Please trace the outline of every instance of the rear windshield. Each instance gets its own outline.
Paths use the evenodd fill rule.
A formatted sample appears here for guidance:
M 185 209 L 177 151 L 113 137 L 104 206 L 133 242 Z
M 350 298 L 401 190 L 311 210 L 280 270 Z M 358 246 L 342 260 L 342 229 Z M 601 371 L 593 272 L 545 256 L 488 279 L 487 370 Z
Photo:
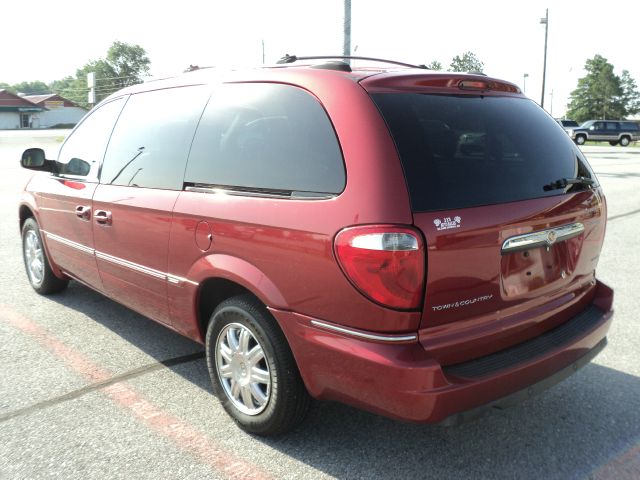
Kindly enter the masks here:
M 531 100 L 521 98 L 460 95 L 442 95 L 407 93 L 383 93 L 371 95 L 386 121 L 398 149 L 409 189 L 412 207 L 414 212 L 453 209 L 517 201 L 578 191 L 589 187 L 575 184 L 564 188 L 545 190 L 544 186 L 565 178 L 586 177 L 596 180 L 584 157 L 562 128 Z

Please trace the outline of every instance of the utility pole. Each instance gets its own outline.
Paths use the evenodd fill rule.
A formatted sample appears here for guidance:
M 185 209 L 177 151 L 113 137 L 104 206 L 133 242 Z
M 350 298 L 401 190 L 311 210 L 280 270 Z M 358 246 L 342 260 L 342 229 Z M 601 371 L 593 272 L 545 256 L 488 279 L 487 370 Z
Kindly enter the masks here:
M 264 39 L 262 39 L 262 63 L 264 66 L 265 62 L 265 46 Z
M 546 78 L 547 53 L 548 29 L 548 9 L 547 7 L 545 17 L 540 19 L 540 24 L 545 24 L 545 33 L 544 54 L 543 77 L 542 83 L 541 106 L 543 109 L 544 107 L 545 88 Z
M 96 85 L 95 78 L 95 73 L 90 71 L 87 75 L 87 80 L 88 94 L 87 103 L 91 105 L 91 109 L 95 106 L 96 102 L 96 94 L 95 89 Z
M 343 56 L 351 56 L 351 0 L 344 0 L 344 27 L 343 50 Z M 350 63 L 348 59 L 347 58 L 347 63 Z
M 529 75 L 528 73 L 524 73 L 523 76 L 523 91 L 526 95 L 526 79 L 527 79 Z

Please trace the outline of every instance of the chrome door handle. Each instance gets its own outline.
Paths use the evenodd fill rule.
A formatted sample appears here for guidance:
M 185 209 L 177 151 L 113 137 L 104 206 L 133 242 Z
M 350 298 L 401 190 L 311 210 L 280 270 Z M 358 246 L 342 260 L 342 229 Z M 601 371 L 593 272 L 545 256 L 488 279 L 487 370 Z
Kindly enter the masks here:
M 87 206 L 79 205 L 75 207 L 75 215 L 84 220 L 90 220 L 91 214 L 91 207 Z
M 111 225 L 112 223 L 112 214 L 110 211 L 100 210 L 96 210 L 94 214 L 94 217 L 97 223 L 105 225 Z

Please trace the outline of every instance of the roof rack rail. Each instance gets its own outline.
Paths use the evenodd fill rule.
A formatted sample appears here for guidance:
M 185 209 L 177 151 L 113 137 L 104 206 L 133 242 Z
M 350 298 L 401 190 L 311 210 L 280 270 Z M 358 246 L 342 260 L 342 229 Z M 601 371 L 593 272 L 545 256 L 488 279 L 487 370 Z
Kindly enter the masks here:
M 354 59 L 355 60 L 367 60 L 413 68 L 429 69 L 424 64 L 416 65 L 395 61 L 371 57 L 357 56 L 342 56 L 338 55 L 322 56 L 298 56 L 285 54 L 285 56 L 280 59 L 275 63 L 280 64 L 284 64 L 293 63 L 299 60 L 309 60 L 324 59 L 329 60 L 333 59 L 348 60 Z

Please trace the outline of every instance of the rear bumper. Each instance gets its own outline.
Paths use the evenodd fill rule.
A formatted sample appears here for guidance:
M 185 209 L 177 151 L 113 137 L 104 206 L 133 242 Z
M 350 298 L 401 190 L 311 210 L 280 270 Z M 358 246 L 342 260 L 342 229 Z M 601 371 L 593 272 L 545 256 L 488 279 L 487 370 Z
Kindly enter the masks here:
M 378 341 L 362 338 L 318 326 L 314 319 L 296 313 L 271 310 L 281 325 L 290 344 L 305 383 L 311 395 L 319 399 L 340 401 L 370 411 L 404 421 L 453 424 L 478 416 L 494 408 L 501 408 L 525 399 L 555 384 L 585 365 L 604 348 L 613 313 L 611 308 L 613 295 L 610 288 L 598 281 L 594 299 L 587 309 L 590 317 L 584 329 L 560 331 L 553 341 L 541 342 L 535 339 L 512 348 L 520 351 L 508 352 L 496 361 L 483 357 L 463 365 L 443 368 L 415 339 L 393 342 L 394 338 Z M 567 323 L 580 324 L 582 312 Z M 504 362 L 505 357 L 518 358 L 515 362 Z M 486 364 L 494 365 L 487 370 Z

